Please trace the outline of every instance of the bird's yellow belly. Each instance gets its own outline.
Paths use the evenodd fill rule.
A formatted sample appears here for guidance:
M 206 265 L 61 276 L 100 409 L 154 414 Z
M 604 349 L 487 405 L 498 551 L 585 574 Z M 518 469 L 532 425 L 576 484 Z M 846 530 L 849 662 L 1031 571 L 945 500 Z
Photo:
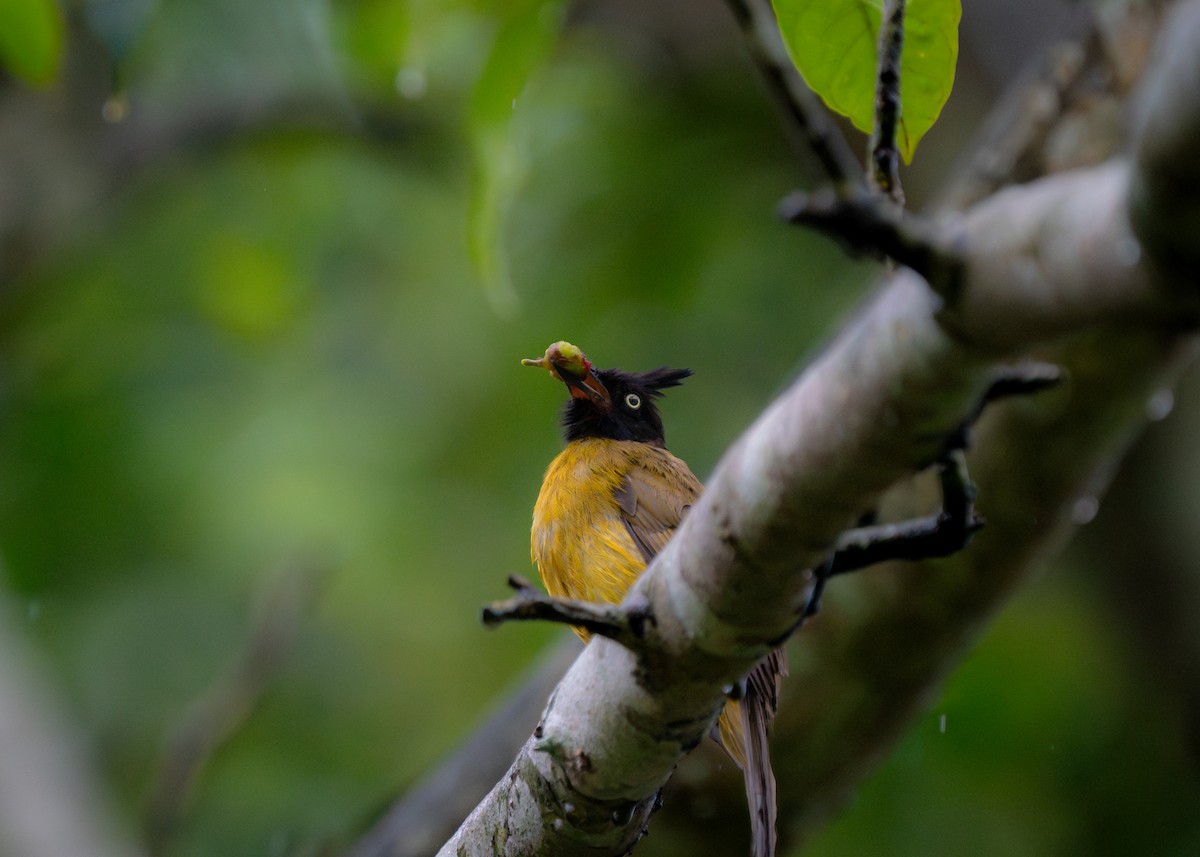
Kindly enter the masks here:
M 532 534 L 532 555 L 547 591 L 554 596 L 601 602 L 619 603 L 646 564 L 623 520 L 615 495 L 628 466 L 621 452 L 621 442 L 601 439 L 587 439 L 572 442 L 549 466 L 534 511 Z

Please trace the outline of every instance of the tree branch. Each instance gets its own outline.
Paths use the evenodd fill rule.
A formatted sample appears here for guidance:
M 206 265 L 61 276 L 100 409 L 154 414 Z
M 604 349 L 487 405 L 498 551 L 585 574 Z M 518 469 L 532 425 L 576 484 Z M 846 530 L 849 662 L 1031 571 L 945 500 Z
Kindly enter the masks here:
M 1030 317 L 1033 302 L 1046 319 L 1030 335 L 1123 321 L 1131 310 L 1144 317 L 1164 316 L 1176 305 L 1165 291 L 1157 290 L 1138 266 L 1123 265 L 1088 306 L 1076 299 L 1074 280 L 1040 279 L 1042 295 L 1025 288 L 989 295 L 993 279 L 967 278 L 962 302 L 971 307 L 986 296 L 998 314 L 959 313 L 950 334 L 938 323 L 938 302 L 914 274 L 901 271 L 875 301 L 726 454 L 704 493 L 672 541 L 635 585 L 630 597 L 647 599 L 658 621 L 649 637 L 663 656 L 642 660 L 603 639 L 592 642 L 561 683 L 544 718 L 542 736 L 528 741 L 509 773 L 468 819 L 441 853 L 487 853 L 496 834 L 503 830 L 509 847 L 524 853 L 622 853 L 636 842 L 654 807 L 655 795 L 684 753 L 701 739 L 723 701 L 722 689 L 739 678 L 793 626 L 809 592 L 812 577 L 802 570 L 816 564 L 849 522 L 873 503 L 882 491 L 930 456 L 987 387 L 989 352 L 996 346 L 995 323 L 1001 322 L 1007 348 L 1032 346 L 1037 339 L 1020 339 L 1005 317 Z M 1056 195 L 1032 187 L 1026 215 Z M 574 808 L 544 825 L 538 805 Z M 1123 215 L 1110 218 L 1109 237 L 1129 231 Z M 1069 181 L 1081 193 L 1091 182 Z M 1126 184 L 1104 183 L 1105 194 Z
M 873 573 L 836 585 L 840 598 L 857 605 L 853 615 L 812 625 L 803 637 L 807 652 L 789 683 L 806 689 L 781 709 L 772 752 L 790 774 L 779 783 L 783 816 L 796 819 L 795 828 L 809 829 L 846 798 L 846 788 L 877 762 L 996 607 L 1039 559 L 1059 547 L 1069 531 L 1070 509 L 1082 492 L 1099 490 L 1142 420 L 1145 396 L 1167 383 L 1179 360 L 1176 333 L 1151 328 L 1076 340 L 1064 351 L 1041 354 L 1066 366 L 1069 385 L 1043 402 L 1004 407 L 984 421 L 972 469 L 982 487 L 989 527 L 967 553 L 916 574 Z M 957 199 L 979 198 L 984 180 L 993 187 L 1012 174 L 1028 180 L 1032 170 L 1044 170 L 1036 149 L 1052 132 L 1055 111 L 1080 103 L 1083 80 L 1108 79 L 1097 51 L 1078 52 L 1059 47 L 1036 83 L 1021 86 L 1020 103 L 1038 105 L 1036 127 L 996 144 L 1009 153 L 1001 163 L 991 154 L 975 165 Z M 1101 288 L 1106 297 L 1096 308 L 1086 306 L 1086 288 L 1079 290 L 1061 316 L 1050 294 L 1048 315 L 1028 337 L 1034 339 L 1109 321 L 1123 303 L 1136 318 L 1161 319 L 1157 289 L 1131 281 L 1148 260 L 1142 259 L 1117 277 L 1130 292 Z M 710 848 L 737 829 L 724 812 L 674 825 L 674 833 Z M 742 796 L 721 790 L 741 787 L 731 779 L 701 774 L 708 762 L 688 760 L 690 773 L 685 780 L 704 792 L 703 803 L 738 804 Z M 472 739 L 492 748 L 509 719 L 498 715 Z M 372 854 L 420 854 L 379 834 Z M 1035 271 L 1045 262 L 1042 249 L 1027 241 L 1020 264 Z M 859 699 L 867 686 L 878 704 L 847 707 L 836 700 Z M 417 787 L 397 810 L 419 805 L 432 791 Z M 999 345 L 984 335 L 988 349 L 1010 347 L 1015 337 L 1006 330 Z M 673 786 L 676 802 L 690 800 L 678 777 Z M 871 655 L 882 645 L 888 650 L 886 675 L 878 670 L 885 661 Z M 1111 261 L 1113 248 L 1101 234 L 1087 248 L 1102 245 Z M 461 798 L 464 777 L 443 788 Z M 975 316 L 973 334 L 986 334 L 986 321 Z M 1012 198 L 1006 211 L 1019 217 L 1022 204 Z M 1066 185 L 1046 190 L 1047 196 L 1067 196 Z M 1112 164 L 1110 181 L 1126 167 Z M 1086 184 L 1088 173 L 1080 173 L 1073 184 Z M 846 652 L 862 652 L 863 658 L 846 659 Z M 545 682 L 554 670 L 541 670 Z M 1120 220 L 1120 195 L 1114 210 Z
M 986 389 L 990 357 L 1031 347 L 1051 336 L 1139 319 L 1162 322 L 1195 307 L 1196 293 L 1176 294 L 1152 274 L 1156 262 L 1128 249 L 1137 244 L 1127 219 L 1130 164 L 1117 162 L 1002 192 L 965 217 L 966 265 L 960 291 L 944 307 L 914 274 L 902 270 L 822 356 L 732 447 L 675 537 L 636 584 L 630 597 L 646 599 L 658 621 L 648 638 L 662 656 L 641 658 L 602 639 L 589 646 L 561 683 L 545 716 L 541 738 L 530 739 L 507 775 L 444 848 L 443 853 L 487 853 L 500 831 L 508 848 L 526 853 L 620 853 L 635 843 L 654 808 L 655 795 L 683 754 L 699 741 L 723 701 L 721 689 L 744 673 L 794 625 L 812 584 L 809 568 L 830 548 L 842 530 L 889 486 L 931 456 Z M 573 807 L 546 823 L 533 798 L 545 806 Z M 1166 61 L 1189 66 L 1200 59 L 1171 52 Z M 1163 74 L 1188 74 L 1187 67 Z
M 1127 329 L 1077 337 L 1049 354 L 1071 371 L 1061 388 L 1036 399 L 995 406 L 982 419 L 970 465 L 987 523 L 968 549 L 948 559 L 881 567 L 831 582 L 824 612 L 794 641 L 791 676 L 773 730 L 772 753 L 779 781 L 780 837 L 792 852 L 852 801 L 857 785 L 886 758 L 1015 590 L 1063 546 L 1078 525 L 1072 512 L 1080 498 L 1101 497 L 1109 477 L 1146 420 L 1145 402 L 1170 383 L 1193 356 L 1189 340 L 1156 330 Z M 728 822 L 740 809 L 706 815 L 667 812 L 657 822 L 683 850 L 724 853 L 743 846 L 746 833 Z M 697 805 L 738 806 L 740 783 L 700 760 L 687 759 L 665 793 L 667 809 Z M 888 495 L 886 506 L 899 515 L 926 506 L 929 480 L 917 480 Z
M 960 236 L 944 225 L 940 226 L 921 217 L 912 215 L 877 194 L 864 189 L 844 194 L 827 188 L 810 194 L 802 191 L 792 192 L 779 203 L 778 215 L 787 222 L 808 227 L 834 238 L 852 255 L 870 255 L 880 259 L 889 258 L 916 271 L 940 294 L 952 293 L 961 275 L 963 260 L 958 245 Z

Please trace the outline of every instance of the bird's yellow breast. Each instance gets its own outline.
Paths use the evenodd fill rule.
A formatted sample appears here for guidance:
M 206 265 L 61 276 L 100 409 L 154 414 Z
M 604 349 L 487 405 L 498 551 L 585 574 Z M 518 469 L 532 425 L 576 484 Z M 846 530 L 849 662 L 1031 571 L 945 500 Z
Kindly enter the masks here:
M 534 509 L 532 532 L 532 556 L 547 590 L 552 596 L 613 603 L 620 601 L 646 564 L 623 520 L 615 494 L 625 474 L 638 463 L 638 444 L 595 438 L 572 441 L 550 464 Z

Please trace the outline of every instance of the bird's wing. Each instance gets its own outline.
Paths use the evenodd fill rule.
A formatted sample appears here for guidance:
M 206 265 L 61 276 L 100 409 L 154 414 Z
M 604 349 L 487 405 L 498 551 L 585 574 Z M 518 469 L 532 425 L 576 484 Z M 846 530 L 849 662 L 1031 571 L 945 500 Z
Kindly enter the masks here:
M 777 811 L 776 786 L 767 745 L 769 725 L 776 712 L 781 677 L 787 674 L 786 652 L 781 648 L 769 654 L 747 677 L 744 696 L 739 701 L 727 703 L 714 729 L 714 736 L 743 771 L 753 830 L 752 857 L 774 857 L 777 841 Z M 626 528 L 647 563 L 664 547 L 686 512 L 702 491 L 702 485 L 683 462 L 664 450 L 653 448 L 647 454 L 639 457 L 619 482 L 614 495 Z
M 663 548 L 689 508 L 702 491 L 702 485 L 683 461 L 660 449 L 654 449 L 646 455 L 639 457 L 635 465 L 626 472 L 616 489 L 615 498 L 620 508 L 624 524 L 647 563 Z

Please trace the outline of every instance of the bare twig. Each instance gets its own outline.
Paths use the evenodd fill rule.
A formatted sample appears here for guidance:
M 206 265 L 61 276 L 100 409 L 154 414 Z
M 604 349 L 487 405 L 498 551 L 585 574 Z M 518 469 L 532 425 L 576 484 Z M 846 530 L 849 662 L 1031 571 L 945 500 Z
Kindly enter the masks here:
M 1005 398 L 1032 395 L 1057 386 L 1062 381 L 1063 371 L 1055 365 L 1034 361 L 1025 362 L 996 371 L 986 392 L 957 429 L 949 435 L 936 463 L 941 497 L 941 510 L 927 516 L 889 523 L 864 526 L 846 531 L 838 538 L 834 552 L 818 572 L 818 584 L 806 613 L 816 613 L 825 579 L 879 564 L 898 560 L 917 561 L 951 556 L 966 547 L 985 522 L 975 509 L 976 488 L 969 477 L 965 452 L 970 448 L 972 429 L 987 405 Z
M 1017 364 L 1001 367 L 993 373 L 992 380 L 984 395 L 948 440 L 947 450 L 968 450 L 973 446 L 972 437 L 975 425 L 989 404 L 1008 398 L 1032 395 L 1058 386 L 1065 379 L 1065 373 L 1062 367 L 1036 360 L 1024 360 Z
M 967 474 L 965 455 L 961 448 L 953 448 L 945 453 L 939 463 L 939 476 L 942 493 L 942 507 L 938 512 L 922 517 L 889 523 L 857 527 L 846 531 L 840 535 L 830 556 L 816 571 L 816 581 L 797 627 L 818 614 L 830 578 L 896 560 L 916 561 L 950 556 L 967 547 L 973 536 L 985 524 L 974 508 L 975 489 Z
M 823 104 L 802 79 L 783 46 L 773 11 L 768 3 L 761 0 L 726 0 L 742 31 L 743 39 L 771 94 L 793 130 L 798 133 L 799 143 L 819 161 L 829 181 L 836 188 L 847 191 L 864 185 L 863 167 Z
M 876 82 L 876 104 L 874 128 L 870 142 L 870 173 L 873 185 L 898 206 L 904 206 L 904 197 L 899 178 L 899 153 L 896 142 L 901 112 L 901 60 L 903 49 L 906 0 L 885 0 L 878 44 L 878 68 Z
M 966 473 L 965 457 L 960 449 L 947 454 L 945 461 L 939 468 L 939 478 L 942 489 L 943 507 L 939 512 L 915 519 L 851 529 L 841 535 L 824 571 L 825 576 L 841 575 L 885 562 L 897 560 L 920 560 L 950 556 L 967 546 L 972 536 L 983 526 L 983 519 L 974 511 L 975 490 Z
M 810 194 L 802 191 L 793 192 L 781 201 L 778 211 L 781 218 L 791 223 L 815 229 L 833 238 L 854 255 L 863 254 L 889 258 L 914 270 L 927 280 L 935 292 L 951 299 L 961 278 L 963 261 L 955 223 L 937 224 L 906 212 L 866 190 L 844 194 L 828 188 Z
M 1051 389 L 1058 385 L 1065 379 L 1066 375 L 1062 367 L 1047 362 L 1034 360 L 1026 360 L 1017 364 L 1004 367 L 996 371 L 985 395 L 980 404 L 978 416 L 987 405 L 1008 398 L 1027 396 Z
M 516 591 L 516 596 L 505 601 L 492 603 L 482 610 L 482 620 L 486 627 L 494 627 L 509 621 L 545 621 L 566 624 L 612 640 L 635 651 L 640 650 L 645 637 L 646 625 L 655 623 L 654 616 L 645 600 L 621 604 L 596 603 L 544 595 L 518 574 L 508 577 L 508 585 Z

